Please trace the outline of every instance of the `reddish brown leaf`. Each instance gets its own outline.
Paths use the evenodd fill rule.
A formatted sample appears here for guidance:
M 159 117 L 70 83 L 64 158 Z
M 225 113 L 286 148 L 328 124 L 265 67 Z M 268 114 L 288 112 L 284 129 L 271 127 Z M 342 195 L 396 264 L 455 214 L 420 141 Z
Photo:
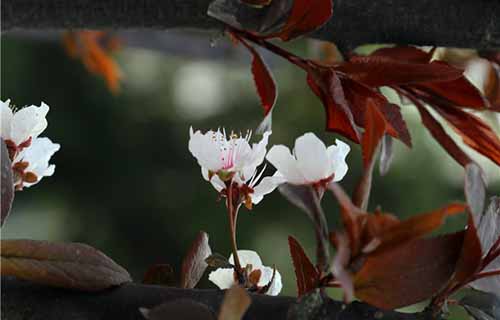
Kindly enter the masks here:
M 272 35 L 275 36 L 279 36 L 282 40 L 287 41 L 298 36 L 304 35 L 317 29 L 329 20 L 332 14 L 333 4 L 332 0 L 295 0 L 291 12 L 283 29 L 278 35 Z
M 298 293 L 299 297 L 310 291 L 314 289 L 318 286 L 319 278 L 319 274 L 317 270 L 311 262 L 305 253 L 303 249 L 296 239 L 289 235 L 288 239 L 290 251 L 295 271 Z
M 362 152 L 364 168 L 362 176 L 356 187 L 353 197 L 353 202 L 355 205 L 363 210 L 367 210 L 371 189 L 373 172 L 376 160 L 375 153 L 379 146 L 381 139 L 386 131 L 388 126 L 383 116 L 371 100 L 367 101 L 365 120 L 365 132 L 363 133 L 362 144 Z
M 154 285 L 160 285 L 174 287 L 177 285 L 173 269 L 170 265 L 166 264 L 157 264 L 150 267 L 146 272 L 143 279 L 143 284 Z
M 372 161 L 374 161 L 374 156 L 376 149 L 377 149 L 384 134 L 386 132 L 387 124 L 381 112 L 377 108 L 373 101 L 374 100 L 368 100 L 366 105 L 365 124 L 365 130 L 363 134 L 362 141 L 362 151 L 363 161 L 365 172 L 371 165 Z
M 181 288 L 194 288 L 199 281 L 203 275 L 208 265 L 205 260 L 207 258 L 212 254 L 212 252 L 208 242 L 209 240 L 208 234 L 202 231 L 200 231 L 197 236 L 191 247 L 185 257 L 182 264 L 181 283 Z
M 328 187 L 330 189 L 337 200 L 340 206 L 341 220 L 349 240 L 350 249 L 353 256 L 357 255 L 360 250 L 361 246 L 361 233 L 362 231 L 358 223 L 359 216 L 365 215 L 365 212 L 362 211 L 352 203 L 348 195 L 344 191 L 341 186 L 335 183 L 331 183 Z M 331 237 L 331 241 L 334 246 L 337 247 L 335 237 Z
M 476 227 L 472 216 L 469 211 L 467 229 L 464 238 L 463 245 L 461 249 L 460 256 L 455 268 L 455 272 L 451 283 L 464 283 L 468 282 L 469 278 L 476 273 L 480 269 L 483 255 L 481 245 Z
M 473 161 L 470 158 L 453 140 L 445 131 L 441 124 L 430 114 L 424 106 L 416 102 L 415 104 L 420 114 L 424 126 L 428 129 L 431 134 L 437 141 L 448 153 L 451 156 L 460 164 L 464 167 Z
M 369 103 L 375 104 L 384 117 L 387 122 L 387 133 L 394 137 L 399 139 L 406 144 L 411 147 L 411 138 L 398 106 L 389 103 L 385 97 L 371 88 L 363 84 L 348 78 L 344 77 L 340 78 L 345 97 L 348 102 L 356 124 L 361 127 L 366 127 L 365 116 L 368 102 Z
M 500 139 L 492 129 L 482 120 L 478 117 L 474 115 L 457 108 L 446 108 L 434 105 L 434 106 L 439 113 L 452 127 L 462 138 L 465 143 L 473 149 L 487 157 L 498 165 L 500 166 Z
M 433 51 L 429 52 L 424 51 L 415 47 L 407 46 L 398 46 L 392 47 L 378 49 L 369 55 L 375 57 L 383 57 L 403 61 L 415 63 L 427 63 L 431 60 Z
M 277 96 L 277 91 L 275 82 L 273 77 L 271 73 L 266 65 L 258 53 L 255 49 L 253 49 L 252 72 L 258 93 L 264 110 L 264 114 L 267 115 L 270 113 L 276 102 Z
M 12 165 L 11 161 L 9 157 L 9 153 L 7 149 L 3 139 L 0 137 L 0 171 L 1 177 L 0 186 L 1 190 L 0 197 L 0 210 L 1 215 L 0 226 L 4 226 L 3 225 L 9 214 L 11 209 L 14 197 L 14 183 L 13 176 Z
M 272 110 L 276 102 L 277 98 L 277 90 L 275 81 L 269 69 L 256 49 L 250 45 L 244 40 L 239 37 L 238 36 L 238 40 L 249 50 L 252 55 L 252 65 L 251 69 L 258 94 L 260 98 L 262 106 L 264 110 L 264 115 L 267 116 Z
M 418 239 L 392 249 L 368 256 L 360 271 L 354 275 L 355 294 L 358 298 L 377 307 L 385 309 L 393 309 L 413 304 L 431 297 L 447 283 L 452 275 L 459 256 L 464 236 L 463 232 L 427 239 Z
M 488 104 L 478 89 L 469 82 L 466 78 L 462 76 L 457 79 L 451 81 L 420 84 L 414 87 L 434 96 L 437 96 L 441 99 L 445 99 L 455 106 L 459 106 L 482 110 L 487 108 Z
M 355 123 L 348 103 L 345 98 L 341 83 L 337 75 L 332 70 L 327 69 L 323 70 L 314 70 L 308 73 L 307 82 L 314 93 L 321 99 L 327 115 L 327 122 L 326 129 L 330 131 L 337 132 L 357 143 L 360 141 L 360 133 Z
M 88 291 L 97 291 L 132 281 L 127 271 L 101 252 L 85 244 L 73 243 L 53 243 L 46 241 L 24 240 L 1 240 L 1 276 L 14 276 L 18 278 L 46 285 Z
M 445 81 L 450 81 L 458 78 L 462 76 L 463 71 L 441 62 L 421 63 L 412 63 L 379 56 L 357 56 L 334 68 L 336 70 L 345 74 L 355 80 L 373 87 L 422 83 Z
M 379 252 L 385 250 L 390 250 L 395 247 L 426 235 L 439 228 L 444 222 L 447 217 L 461 213 L 465 211 L 467 207 L 466 205 L 458 203 L 454 203 L 440 209 L 427 213 L 417 215 L 409 218 L 384 230 L 379 236 L 380 245 L 376 248 L 375 252 Z
M 397 138 L 407 145 L 408 147 L 412 148 L 412 142 L 410 134 L 405 121 L 402 116 L 400 108 L 397 104 L 388 103 L 384 104 L 380 110 L 388 124 L 397 132 Z M 388 133 L 392 133 L 389 127 L 388 129 Z M 391 134 L 393 137 L 395 135 Z
M 226 293 L 219 312 L 218 320 L 238 320 L 243 319 L 243 317 L 249 307 L 251 303 L 251 299 L 246 290 L 239 286 L 235 285 L 229 289 Z

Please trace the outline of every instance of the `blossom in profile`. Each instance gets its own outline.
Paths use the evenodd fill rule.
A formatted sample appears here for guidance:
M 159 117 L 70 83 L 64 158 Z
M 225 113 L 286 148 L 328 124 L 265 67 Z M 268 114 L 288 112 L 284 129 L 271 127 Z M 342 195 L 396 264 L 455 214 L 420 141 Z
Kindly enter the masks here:
M 43 137 L 34 139 L 29 147 L 22 150 L 14 160 L 13 165 L 14 175 L 16 179 L 16 189 L 22 189 L 22 187 L 29 187 L 39 182 L 44 177 L 52 176 L 55 170 L 55 164 L 49 164 L 50 159 L 54 153 L 60 149 L 60 145 L 53 143 L 49 138 Z
M 14 183 L 17 190 L 34 185 L 40 181 L 43 177 L 50 176 L 54 173 L 55 165 L 50 165 L 49 162 L 52 155 L 60 149 L 60 145 L 52 142 L 49 138 L 39 136 L 46 128 L 48 124 L 46 117 L 49 110 L 49 106 L 42 102 L 39 107 L 33 105 L 15 110 L 11 109 L 10 100 L 0 102 L 1 128 L 0 127 L 1 137 L 4 141 L 9 152 L 9 156 L 12 162 L 12 167 L 14 175 Z
M 260 257 L 255 251 L 249 250 L 238 250 L 238 254 L 242 268 L 247 271 L 248 284 L 246 286 L 256 291 L 262 290 L 264 288 L 268 288 L 262 293 L 275 296 L 279 294 L 282 288 L 282 281 L 281 274 L 276 270 L 270 267 L 263 265 Z M 209 280 L 219 287 L 221 289 L 228 289 L 238 282 L 235 276 L 235 272 L 233 268 L 218 268 L 217 270 L 213 271 L 209 274 Z M 234 264 L 234 259 L 232 253 L 229 259 L 229 264 Z
M 278 170 L 274 176 L 278 180 L 295 185 L 308 185 L 323 186 L 331 182 L 337 182 L 343 179 L 348 170 L 346 158 L 351 149 L 349 145 L 337 139 L 335 144 L 328 147 L 313 133 L 307 133 L 296 139 L 294 148 L 292 153 L 289 148 L 283 145 L 277 145 L 272 147 L 265 158 Z
M 1 136 L 6 143 L 8 148 L 14 148 L 17 150 L 29 145 L 32 139 L 37 138 L 46 128 L 48 124 L 46 118 L 49 108 L 43 101 L 39 107 L 33 105 L 13 111 L 10 105 L 10 100 L 4 101 L 6 102 L 0 101 L 1 127 Z
M 267 145 L 271 132 L 265 132 L 261 140 L 257 143 L 250 145 L 251 131 L 244 136 L 233 133 L 227 135 L 224 129 L 215 131 L 210 130 L 204 133 L 198 130 L 196 132 L 190 127 L 189 150 L 197 160 L 201 168 L 202 175 L 206 181 L 210 181 L 213 187 L 219 192 L 223 192 L 230 186 L 236 185 L 238 188 L 237 192 L 244 202 L 257 204 L 262 200 L 263 196 L 273 191 L 276 187 L 275 178 L 271 177 L 265 177 L 261 179 L 263 170 L 259 173 L 257 169 L 264 161 L 267 150 Z

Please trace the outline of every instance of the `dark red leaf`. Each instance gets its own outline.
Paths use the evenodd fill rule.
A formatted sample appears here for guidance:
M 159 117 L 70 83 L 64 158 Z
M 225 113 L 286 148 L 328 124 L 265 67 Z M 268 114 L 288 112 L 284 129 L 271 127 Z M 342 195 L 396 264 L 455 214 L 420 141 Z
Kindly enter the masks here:
M 375 57 L 384 57 L 392 59 L 397 60 L 415 63 L 427 63 L 431 60 L 433 52 L 426 52 L 422 50 L 415 47 L 407 46 L 398 46 L 392 47 L 378 49 L 369 55 Z
M 482 120 L 478 117 L 474 115 L 457 108 L 443 107 L 434 105 L 435 108 L 442 117 L 445 118 L 455 131 L 461 136 L 463 140 L 468 146 L 487 157 L 498 165 L 500 166 L 500 139 L 492 129 Z
M 462 76 L 463 71 L 442 62 L 420 63 L 412 63 L 401 61 L 379 56 L 356 56 L 349 61 L 339 65 L 334 69 L 340 72 L 344 73 L 352 79 L 373 87 L 410 84 L 435 82 L 442 81 L 450 81 L 458 78 Z
M 397 132 L 397 138 L 407 145 L 408 147 L 412 147 L 412 143 L 411 136 L 408 129 L 405 121 L 402 116 L 400 108 L 398 105 L 391 103 L 387 103 L 382 106 L 380 110 L 388 124 Z M 392 131 L 388 128 L 388 134 Z
M 424 126 L 428 129 L 431 134 L 438 142 L 448 153 L 451 156 L 460 164 L 464 167 L 473 161 L 470 158 L 453 140 L 445 131 L 441 124 L 431 115 L 423 105 L 416 103 L 417 110 L 419 111 Z
M 469 212 L 468 217 L 467 231 L 466 229 L 464 239 L 459 259 L 456 265 L 454 275 L 450 283 L 459 283 L 459 284 L 468 282 L 469 278 L 475 274 L 480 269 L 483 255 L 481 245 L 473 217 Z
M 411 146 L 411 138 L 404 120 L 401 115 L 399 107 L 393 104 L 390 104 L 384 96 L 367 86 L 348 78 L 345 77 L 340 79 L 341 81 L 345 97 L 348 102 L 356 124 L 361 127 L 366 127 L 365 114 L 368 102 L 374 103 L 382 113 L 388 125 L 387 129 L 387 133 L 396 138 L 398 138 L 403 142 L 409 146 Z
M 392 248 L 404 243 L 424 236 L 434 231 L 442 225 L 447 217 L 462 213 L 468 208 L 465 204 L 457 203 L 453 203 L 437 210 L 413 216 L 384 230 L 384 232 L 379 235 L 380 243 L 375 252 L 378 252 Z
M 14 196 L 14 185 L 13 176 L 12 165 L 11 161 L 9 157 L 9 153 L 7 149 L 3 139 L 0 137 L 0 171 L 1 177 L 0 186 L 1 190 L 0 199 L 0 210 L 1 215 L 0 226 L 3 226 L 4 223 L 9 214 L 11 209 Z
M 181 283 L 181 288 L 194 288 L 199 281 L 203 275 L 208 265 L 205 260 L 207 258 L 212 254 L 212 252 L 208 242 L 209 238 L 207 233 L 200 231 L 184 259 L 182 264 Z
M 382 115 L 373 102 L 373 100 L 368 100 L 367 102 L 365 118 L 365 131 L 362 138 L 362 153 L 364 169 L 363 171 L 363 175 L 356 187 L 353 198 L 353 203 L 363 210 L 367 209 L 371 189 L 373 172 L 376 159 L 375 153 L 379 146 L 381 140 L 387 129 L 387 123 Z
M 278 35 L 282 40 L 287 41 L 298 36 L 314 31 L 320 27 L 329 20 L 332 14 L 333 5 L 333 1 L 329 0 L 295 0 L 289 17 L 283 29 Z
M 257 91 L 259 95 L 263 109 L 264 109 L 264 115 L 267 116 L 272 110 L 276 102 L 277 96 L 277 90 L 275 81 L 269 69 L 256 49 L 250 45 L 243 39 L 239 38 L 242 44 L 249 50 L 252 55 L 252 64 L 251 69 Z
M 312 90 L 321 100 L 325 108 L 327 116 L 327 130 L 339 133 L 357 143 L 360 143 L 360 133 L 354 121 L 348 102 L 347 102 L 343 91 L 341 82 L 335 72 L 329 69 L 324 69 L 320 70 L 316 69 L 308 73 L 307 82 Z
M 420 84 L 414 87 L 418 89 L 443 99 L 447 100 L 455 106 L 459 106 L 482 110 L 487 108 L 488 104 L 478 89 L 469 82 L 464 76 L 451 81 Z
M 299 297 L 310 291 L 314 289 L 318 286 L 319 278 L 319 274 L 317 270 L 311 262 L 305 253 L 303 249 L 296 239 L 289 235 L 288 239 L 290 251 L 295 271 L 298 291 L 298 295 Z
M 390 250 L 383 251 L 378 254 L 368 256 L 360 271 L 355 274 L 354 281 L 356 297 L 379 308 L 388 309 L 393 309 L 413 304 L 432 297 L 448 282 L 452 275 L 460 253 L 464 236 L 463 232 L 427 239 L 418 239 Z
M 363 134 L 362 141 L 362 150 L 363 162 L 365 170 L 372 165 L 370 164 L 374 158 L 374 154 L 385 132 L 386 132 L 387 124 L 381 112 L 377 108 L 372 100 L 368 100 L 367 102 L 365 118 L 365 130 Z

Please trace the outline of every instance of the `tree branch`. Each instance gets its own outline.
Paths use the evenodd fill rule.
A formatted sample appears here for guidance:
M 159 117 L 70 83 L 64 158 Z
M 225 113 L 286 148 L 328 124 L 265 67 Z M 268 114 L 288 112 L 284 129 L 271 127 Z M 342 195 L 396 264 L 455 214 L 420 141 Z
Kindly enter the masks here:
M 143 307 L 150 308 L 166 302 L 191 300 L 206 305 L 211 312 L 217 313 L 225 293 L 219 290 L 183 289 L 144 285 L 131 283 L 112 289 L 97 293 L 87 293 L 47 287 L 7 277 L 2 277 L 1 307 L 2 319 L 16 320 L 21 319 L 64 319 L 83 320 L 106 319 L 135 320 L 144 320 L 138 309 Z M 329 300 L 323 311 L 311 320 L 329 319 L 348 320 L 373 319 L 386 320 L 432 320 L 430 316 L 424 313 L 408 314 L 380 310 L 363 303 L 355 302 L 344 308 L 342 303 Z M 252 295 L 252 303 L 244 319 L 287 319 L 289 307 L 295 303 L 295 299 L 290 297 L 275 297 L 260 295 Z M 193 308 L 188 307 L 184 311 L 176 309 L 175 315 L 191 312 Z
M 335 42 L 342 48 L 347 49 L 366 43 L 388 43 L 443 46 L 450 47 L 468 47 L 480 49 L 496 49 L 500 47 L 500 1 L 492 0 L 422 0 L 418 1 L 398 0 L 334 0 L 334 13 L 332 19 L 320 30 L 314 33 L 312 37 Z M 153 29 L 185 28 L 208 29 L 221 29 L 221 24 L 206 15 L 209 0 L 2 0 L 1 5 L 2 30 L 18 28 L 25 29 L 105 28 L 124 29 L 148 28 Z

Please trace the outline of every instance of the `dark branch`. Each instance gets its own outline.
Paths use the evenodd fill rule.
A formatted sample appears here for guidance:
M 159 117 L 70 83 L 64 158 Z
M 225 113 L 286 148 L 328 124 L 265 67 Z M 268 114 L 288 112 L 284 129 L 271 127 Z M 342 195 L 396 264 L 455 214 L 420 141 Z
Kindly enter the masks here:
M 111 289 L 98 293 L 85 293 L 53 288 L 34 284 L 10 278 L 2 277 L 1 306 L 2 319 L 16 320 L 21 319 L 39 320 L 54 319 L 91 320 L 98 319 L 144 320 L 139 311 L 141 307 L 151 308 L 165 302 L 180 301 L 177 305 L 175 315 L 178 319 L 184 319 L 183 314 L 188 315 L 194 308 L 189 308 L 190 304 L 186 303 L 186 299 L 206 305 L 216 315 L 223 298 L 224 292 L 217 290 L 182 289 L 134 284 L 127 284 L 115 289 Z M 353 303 L 344 308 L 340 302 L 329 300 L 323 311 L 311 320 L 329 319 L 348 320 L 373 319 L 386 320 L 432 320 L 427 314 L 404 314 L 391 311 L 383 311 L 362 303 Z M 289 307 L 295 303 L 295 299 L 290 297 L 275 297 L 260 295 L 252 295 L 252 303 L 244 319 L 287 319 Z M 178 310 L 181 305 L 189 306 L 184 310 Z
M 313 37 L 336 42 L 343 48 L 352 48 L 360 44 L 373 43 L 388 43 L 493 49 L 500 48 L 500 1 L 492 0 L 422 0 L 418 1 L 398 0 L 335 0 L 333 19 L 323 28 L 312 35 Z M 1 5 L 2 11 L 1 15 L 3 31 L 15 28 L 28 29 L 102 28 L 127 29 L 147 28 L 152 29 L 186 28 L 209 29 L 221 29 L 221 24 L 206 15 L 209 0 L 2 0 Z

